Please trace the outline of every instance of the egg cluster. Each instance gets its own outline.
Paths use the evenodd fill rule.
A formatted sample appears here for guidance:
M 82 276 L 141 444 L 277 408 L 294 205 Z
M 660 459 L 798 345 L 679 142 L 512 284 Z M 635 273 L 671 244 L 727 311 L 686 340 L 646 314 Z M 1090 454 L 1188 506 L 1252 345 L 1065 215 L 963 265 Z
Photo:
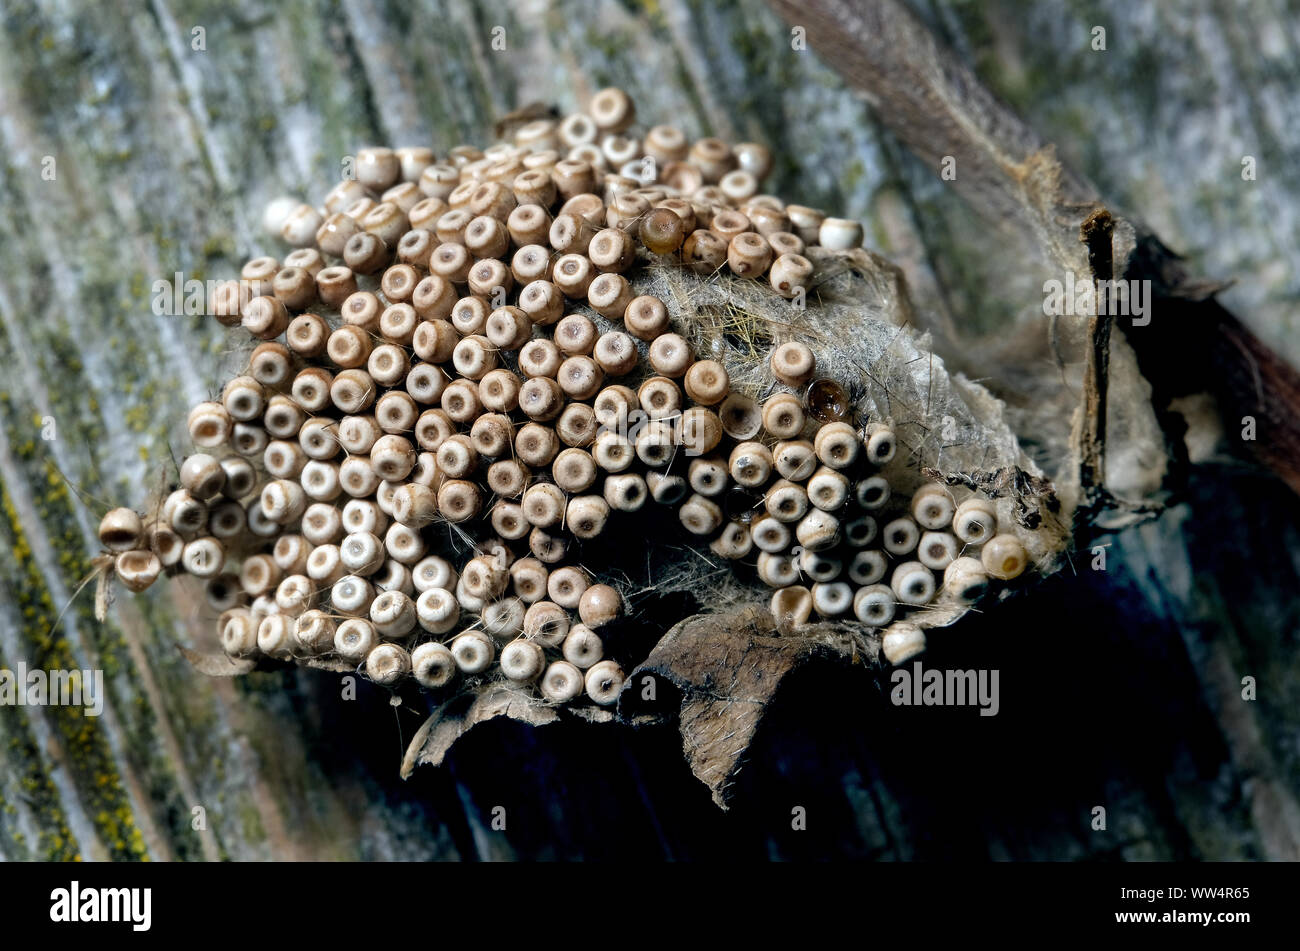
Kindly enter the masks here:
M 815 273 L 805 248 L 850 249 L 862 243 L 861 225 L 758 193 L 771 159 L 763 146 L 688 139 L 670 125 L 636 132 L 634 105 L 620 89 L 605 89 L 578 115 L 528 121 L 485 151 L 458 145 L 440 162 L 429 148 L 365 149 L 320 206 L 272 202 L 265 220 L 293 249 L 280 259 L 259 256 L 217 290 L 215 318 L 258 339 L 246 371 L 188 414 L 188 432 L 197 449 L 180 467 L 179 485 L 151 516 L 115 508 L 103 520 L 99 534 L 125 587 L 142 591 L 164 572 L 204 578 L 222 646 L 233 657 L 330 658 L 391 686 L 411 677 L 427 689 L 497 673 L 556 702 L 614 703 L 625 676 L 603 645 L 600 630 L 624 612 L 623 595 L 581 562 L 582 548 L 625 513 L 660 505 L 715 554 L 756 566 L 778 616 L 795 622 L 852 615 L 873 628 L 888 625 L 899 608 L 927 605 L 942 589 L 970 601 L 994 578 L 1019 575 L 1028 557 L 1013 535 L 999 533 L 992 503 L 926 485 L 901 509 L 880 469 L 895 456 L 895 436 L 882 421 L 855 428 L 849 399 L 839 383 L 817 378 L 811 348 L 793 340 L 770 351 L 775 391 L 761 401 L 734 389 L 724 364 L 698 357 L 659 297 L 636 293 L 628 277 L 646 266 L 687 267 L 707 278 L 725 270 L 742 279 L 764 279 L 785 299 L 805 294 Z
M 905 609 L 925 607 L 940 596 L 968 605 L 982 597 L 992 579 L 1009 580 L 1020 575 L 1028 565 L 1028 553 L 1014 534 L 998 532 L 998 514 L 992 501 L 975 495 L 958 504 L 948 487 L 927 483 L 905 498 L 897 498 L 883 469 L 896 457 L 897 445 L 893 431 L 882 423 L 868 424 L 861 432 L 845 421 L 850 406 L 843 388 L 828 379 L 812 381 L 813 354 L 800 343 L 788 343 L 772 351 L 772 370 L 778 380 L 805 393 L 804 401 L 785 391 L 775 394 L 758 409 L 743 399 L 723 408 L 724 418 L 744 440 L 732 450 L 726 471 L 710 459 L 691 462 L 690 479 L 697 491 L 714 476 L 706 470 L 717 465 L 721 480 L 731 477 L 729 508 L 737 514 L 710 547 L 721 556 L 742 560 L 756 550 L 757 576 L 775 591 L 770 605 L 774 615 L 788 626 L 805 623 L 814 611 L 826 620 L 850 615 L 872 628 L 886 627 Z M 813 439 L 802 438 L 812 423 Z M 754 440 L 763 431 L 769 442 Z M 907 632 L 913 643 L 919 632 Z

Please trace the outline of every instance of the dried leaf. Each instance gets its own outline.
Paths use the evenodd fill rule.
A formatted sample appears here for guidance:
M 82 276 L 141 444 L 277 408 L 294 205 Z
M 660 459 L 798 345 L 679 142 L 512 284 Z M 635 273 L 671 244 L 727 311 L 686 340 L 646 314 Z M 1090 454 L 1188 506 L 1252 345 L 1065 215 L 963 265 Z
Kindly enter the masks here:
M 346 661 L 330 656 L 321 656 L 319 657 L 308 657 L 299 659 L 298 663 L 303 666 L 339 673 L 355 673 L 359 666 L 355 663 Z
M 108 611 L 113 602 L 113 594 L 111 584 L 114 575 L 113 571 L 114 559 L 106 554 L 98 557 L 92 562 L 96 583 L 94 607 L 94 613 L 96 620 L 102 622 L 106 619 Z
M 491 682 L 456 697 L 444 704 L 427 719 L 412 739 L 402 763 L 400 775 L 407 779 L 418 764 L 440 765 L 455 742 L 477 724 L 502 716 L 535 726 L 541 726 L 559 721 L 562 717 L 560 708 L 517 687 L 504 682 Z M 612 711 L 600 709 L 587 711 L 584 718 L 596 722 L 606 722 L 615 718 Z
M 233 677 L 249 673 L 257 667 L 256 660 L 245 658 L 233 658 L 223 653 L 208 654 L 193 650 L 182 645 L 177 645 L 179 651 L 197 672 L 214 677 Z
M 879 642 L 857 625 L 830 623 L 805 625 L 789 636 L 780 636 L 770 612 L 751 607 L 732 615 L 697 615 L 678 624 L 660 641 L 645 662 L 632 671 L 620 700 L 620 713 L 633 706 L 646 674 L 666 679 L 681 691 L 679 722 L 684 752 L 693 773 L 710 788 L 715 803 L 726 810 L 729 790 L 763 716 L 786 675 L 817 659 L 841 664 L 847 660 L 875 664 Z

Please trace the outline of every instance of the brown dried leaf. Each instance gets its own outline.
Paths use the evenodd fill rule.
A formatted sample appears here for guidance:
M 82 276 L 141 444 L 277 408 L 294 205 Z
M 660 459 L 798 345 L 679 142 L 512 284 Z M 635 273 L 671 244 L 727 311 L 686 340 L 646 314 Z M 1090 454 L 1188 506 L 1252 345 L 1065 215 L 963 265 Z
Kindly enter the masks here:
M 356 663 L 329 656 L 322 656 L 298 658 L 297 663 L 303 666 L 338 673 L 356 673 L 358 667 Z
M 427 719 L 412 739 L 402 763 L 400 775 L 407 779 L 417 765 L 427 764 L 435 766 L 441 764 L 452 745 L 477 724 L 502 716 L 535 726 L 547 725 L 561 720 L 561 711 L 559 707 L 507 683 L 491 682 L 465 694 L 461 694 L 444 704 Z M 584 718 L 596 722 L 607 722 L 614 718 L 613 711 L 599 709 L 586 712 Z
M 177 645 L 179 651 L 197 672 L 214 677 L 232 677 L 250 673 L 257 665 L 256 660 L 245 658 L 232 658 L 225 654 L 209 654 L 193 650 L 182 645 Z
M 781 636 L 769 611 L 749 607 L 734 614 L 693 616 L 673 627 L 628 679 L 620 703 L 620 713 L 640 690 L 643 674 L 670 680 L 682 693 L 679 722 L 684 752 L 693 773 L 710 788 L 715 804 L 726 810 L 729 790 L 762 718 L 785 676 L 812 661 L 876 663 L 880 641 L 857 625 L 835 623 L 807 624 L 789 635 Z

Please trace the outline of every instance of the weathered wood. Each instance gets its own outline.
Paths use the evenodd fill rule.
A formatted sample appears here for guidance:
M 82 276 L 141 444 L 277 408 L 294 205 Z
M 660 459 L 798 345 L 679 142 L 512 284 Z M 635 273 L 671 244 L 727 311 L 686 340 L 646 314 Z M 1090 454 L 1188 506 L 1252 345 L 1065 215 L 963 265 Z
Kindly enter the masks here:
M 217 681 L 194 674 L 174 645 L 211 646 L 207 612 L 181 583 L 117 603 L 107 625 L 93 621 L 90 592 L 71 598 L 89 567 L 95 519 L 110 501 L 141 502 L 185 443 L 183 407 L 207 396 L 242 360 L 211 321 L 152 312 L 154 280 L 224 278 L 268 242 L 257 232 L 261 205 L 282 192 L 317 195 L 337 178 L 342 158 L 369 141 L 446 146 L 483 135 L 492 118 L 529 99 L 571 107 L 607 81 L 628 87 L 646 115 L 670 118 L 692 132 L 766 141 L 779 155 L 772 190 L 864 218 L 875 245 L 906 268 L 928 326 L 954 319 L 998 327 L 997 275 L 980 222 L 898 145 L 814 53 L 791 50 L 789 28 L 755 0 L 720 7 L 692 0 L 564 2 L 552 7 L 446 2 L 416 9 L 398 2 L 182 4 L 160 0 L 133 10 L 9 3 L 0 34 L 0 256 L 0 666 L 103 667 L 109 680 L 107 713 L 95 721 L 58 708 L 0 707 L 0 855 L 7 858 L 405 858 L 800 857 L 832 854 L 874 858 L 1295 857 L 1297 662 L 1293 657 L 1296 501 L 1267 479 L 1227 468 L 1198 476 L 1187 508 L 1113 540 L 1108 570 L 1054 579 L 1043 593 L 937 637 L 931 662 L 1002 669 L 1001 714 L 893 708 L 860 671 L 810 667 L 779 693 L 724 818 L 683 762 L 676 730 L 558 725 L 536 731 L 503 721 L 479 727 L 439 767 L 397 780 L 401 754 L 425 715 L 361 684 L 356 700 L 342 700 L 338 675 L 295 670 Z M 1096 5 L 1112 45 L 1100 62 L 1087 49 L 1088 16 L 1051 2 L 1025 18 L 966 4 L 927 4 L 921 12 L 1106 193 L 1147 216 L 1176 247 L 1198 251 L 1207 274 L 1242 274 L 1233 304 L 1265 339 L 1285 342 L 1286 277 L 1273 250 L 1295 246 L 1296 217 L 1281 171 L 1300 127 L 1242 97 L 1295 84 L 1294 38 L 1281 15 L 1231 21 L 1204 0 L 1199 21 L 1111 2 Z M 1189 128 L 1212 137 L 1236 119 L 1250 123 L 1261 177 L 1241 188 L 1238 165 L 1167 147 Z M 1189 36 L 1242 93 L 1231 109 L 1172 87 L 1199 68 L 1177 56 L 1193 22 L 1218 25 Z M 1260 700 L 1242 706 L 1239 678 L 1256 676 Z M 1092 806 L 1108 807 L 1110 832 L 1089 831 Z M 808 831 L 790 830 L 793 806 L 808 808 Z M 1159 61 L 1161 97 L 1140 76 Z M 505 27 L 508 50 L 491 50 L 492 27 Z M 495 805 L 506 807 L 506 831 L 490 827 Z M 193 27 L 205 28 L 206 50 L 191 48 Z

